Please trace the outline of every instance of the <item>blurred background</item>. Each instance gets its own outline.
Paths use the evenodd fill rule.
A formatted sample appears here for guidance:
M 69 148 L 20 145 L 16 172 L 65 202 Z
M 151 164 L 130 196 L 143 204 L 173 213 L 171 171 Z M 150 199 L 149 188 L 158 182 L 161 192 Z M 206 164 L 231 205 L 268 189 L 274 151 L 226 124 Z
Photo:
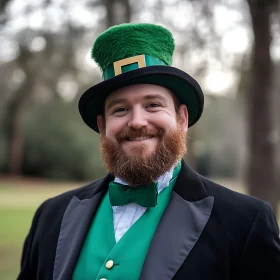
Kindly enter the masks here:
M 90 58 L 91 48 L 96 37 L 108 27 L 125 22 L 144 22 L 161 24 L 173 32 L 176 44 L 173 66 L 183 69 L 199 82 L 205 94 L 205 109 L 201 120 L 188 131 L 188 154 L 185 159 L 199 173 L 234 190 L 261 198 L 272 204 L 280 220 L 279 204 L 280 196 L 280 78 L 280 16 L 278 0 L 84 0 L 77 1 L 70 0 L 0 0 L 0 81 L 1 85 L 0 104 L 0 279 L 6 280 L 15 279 L 18 272 L 23 241 L 29 229 L 34 211 L 46 199 L 69 189 L 78 187 L 104 175 L 106 171 L 100 159 L 99 144 L 99 135 L 87 127 L 80 118 L 77 106 L 79 98 L 86 88 L 101 81 L 101 73 L 97 66 Z

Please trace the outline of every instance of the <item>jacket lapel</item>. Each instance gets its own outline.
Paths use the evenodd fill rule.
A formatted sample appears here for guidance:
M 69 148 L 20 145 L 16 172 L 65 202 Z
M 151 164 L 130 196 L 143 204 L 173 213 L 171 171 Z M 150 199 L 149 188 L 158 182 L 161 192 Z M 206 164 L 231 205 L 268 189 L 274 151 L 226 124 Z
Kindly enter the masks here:
M 58 241 L 57 246 L 54 266 L 53 279 L 56 280 L 70 280 L 82 247 L 83 242 L 90 226 L 94 215 L 108 187 L 111 175 L 107 175 L 97 186 L 98 191 L 90 198 L 78 198 L 73 196 L 67 207 L 62 220 Z
M 192 170 L 183 162 L 181 170 L 176 182 L 170 203 L 166 209 L 158 226 L 145 260 L 140 278 L 140 280 L 151 280 L 155 279 L 168 280 L 172 279 L 187 257 L 198 240 L 205 227 L 210 217 L 214 202 L 214 197 L 208 196 L 206 191 L 201 183 L 199 175 Z
M 214 198 L 209 196 L 201 183 L 199 175 L 189 168 L 184 161 L 176 182 L 171 200 L 162 217 L 155 234 L 145 260 L 141 274 L 140 280 L 151 280 L 155 279 L 168 280 L 172 279 L 189 254 L 199 238 L 211 214 L 214 202 Z M 71 279 L 81 248 L 95 213 L 107 189 L 112 177 L 108 175 L 97 185 L 97 190 L 93 196 L 89 197 L 73 197 L 68 206 L 64 214 L 60 230 L 55 259 L 53 278 L 55 280 L 66 280 Z

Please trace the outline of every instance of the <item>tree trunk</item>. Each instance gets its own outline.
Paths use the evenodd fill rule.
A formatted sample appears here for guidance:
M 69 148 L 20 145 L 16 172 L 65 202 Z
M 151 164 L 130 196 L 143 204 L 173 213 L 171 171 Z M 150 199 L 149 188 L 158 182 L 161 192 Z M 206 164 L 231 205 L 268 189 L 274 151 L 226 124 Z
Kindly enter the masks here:
M 10 103 L 9 111 L 7 115 L 9 126 L 9 138 L 8 136 L 9 142 L 8 144 L 9 148 L 9 172 L 11 175 L 15 175 L 17 176 L 21 174 L 22 153 L 23 147 L 23 140 L 21 126 L 22 128 L 21 121 L 21 113 L 22 101 L 16 100 L 15 99 L 11 105 Z
M 129 1 L 130 0 L 104 0 L 103 2 L 107 13 L 106 22 L 106 27 L 108 28 L 114 25 L 117 25 L 123 23 L 129 23 L 131 19 L 131 7 Z
M 123 7 L 123 22 L 128 23 L 131 21 L 131 13 L 132 13 L 130 4 L 129 0 L 121 0 L 120 2 L 122 3 Z
M 32 54 L 25 48 L 21 47 L 19 56 L 18 60 L 19 66 L 24 72 L 26 76 L 25 80 L 23 84 L 14 94 L 14 97 L 10 100 L 6 106 L 5 122 L 7 131 L 8 154 L 9 158 L 9 174 L 17 176 L 21 174 L 21 168 L 23 152 L 23 145 L 22 120 L 22 110 L 26 100 L 27 100 L 32 93 L 33 85 L 33 77 L 32 72 L 29 66 L 29 61 Z
M 271 138 L 273 128 L 272 117 L 272 92 L 273 64 L 270 55 L 271 34 L 270 31 L 270 18 L 272 10 L 272 1 L 262 0 L 247 0 L 250 10 L 252 21 L 252 25 L 254 36 L 254 41 L 252 57 L 251 72 L 251 84 L 248 93 L 248 122 L 249 127 L 248 132 L 249 147 L 248 176 L 248 181 L 249 193 L 271 203 L 276 211 L 278 198 L 276 184 L 276 171 L 275 148 Z

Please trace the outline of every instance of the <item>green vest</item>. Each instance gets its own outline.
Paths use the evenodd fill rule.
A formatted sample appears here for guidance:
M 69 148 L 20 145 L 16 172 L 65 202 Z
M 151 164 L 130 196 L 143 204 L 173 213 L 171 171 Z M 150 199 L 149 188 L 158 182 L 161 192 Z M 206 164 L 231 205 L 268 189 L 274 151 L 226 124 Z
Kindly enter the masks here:
M 104 197 L 98 209 L 92 224 L 87 235 L 74 271 L 72 280 L 93 280 L 97 279 L 120 280 L 133 280 L 139 279 L 144 261 L 157 226 L 164 211 L 170 200 L 173 188 L 178 174 L 180 170 L 181 163 L 175 169 L 173 173 L 173 177 L 168 186 L 158 196 L 158 203 L 156 207 L 148 208 L 144 214 L 136 221 L 116 244 L 115 238 L 113 220 L 113 211 L 109 199 L 108 191 Z

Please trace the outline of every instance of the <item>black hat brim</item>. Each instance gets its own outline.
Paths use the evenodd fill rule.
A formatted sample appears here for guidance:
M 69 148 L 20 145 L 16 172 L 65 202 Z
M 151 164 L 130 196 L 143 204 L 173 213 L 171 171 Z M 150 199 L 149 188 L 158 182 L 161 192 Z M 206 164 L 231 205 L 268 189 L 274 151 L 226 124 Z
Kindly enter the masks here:
M 174 67 L 168 66 L 150 66 L 123 73 L 112 78 L 101 82 L 91 87 L 83 93 L 79 101 L 79 110 L 82 118 L 87 125 L 97 132 L 99 132 L 97 124 L 97 116 L 103 114 L 105 99 L 109 94 L 118 89 L 129 85 L 138 84 L 153 84 L 165 87 L 172 91 L 181 103 L 185 104 L 187 106 L 189 118 L 189 127 L 195 124 L 202 114 L 204 105 L 204 98 L 203 93 L 198 83 L 189 75 L 183 71 Z

